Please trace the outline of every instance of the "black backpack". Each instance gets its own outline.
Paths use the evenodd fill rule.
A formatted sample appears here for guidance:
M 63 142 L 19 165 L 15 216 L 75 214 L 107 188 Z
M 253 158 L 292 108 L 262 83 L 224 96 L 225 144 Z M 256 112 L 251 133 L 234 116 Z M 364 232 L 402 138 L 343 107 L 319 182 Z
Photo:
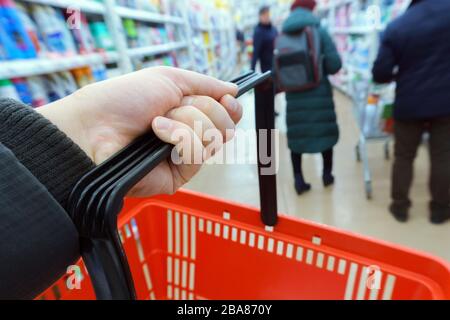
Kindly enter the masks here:
M 320 32 L 318 27 L 307 27 L 297 33 L 284 33 L 277 37 L 275 44 L 274 63 L 274 76 L 279 92 L 300 92 L 309 90 L 319 86 L 323 76 L 323 59 Z

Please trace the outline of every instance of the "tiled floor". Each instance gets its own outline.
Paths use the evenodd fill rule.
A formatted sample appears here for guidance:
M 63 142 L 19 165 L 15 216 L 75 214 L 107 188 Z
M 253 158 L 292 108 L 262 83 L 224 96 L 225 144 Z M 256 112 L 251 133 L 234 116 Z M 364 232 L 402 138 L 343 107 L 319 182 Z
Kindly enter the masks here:
M 358 139 L 358 129 L 353 117 L 350 101 L 339 93 L 335 94 L 341 132 L 341 138 L 335 153 L 335 172 L 337 183 L 333 188 L 324 190 L 321 181 L 321 157 L 313 155 L 305 157 L 305 175 L 313 185 L 313 190 L 305 195 L 297 196 L 294 190 L 290 159 L 286 141 L 284 120 L 285 106 L 283 97 L 277 97 L 277 107 L 281 113 L 277 125 L 281 131 L 280 164 L 278 183 L 279 211 L 286 214 L 338 227 L 347 230 L 415 248 L 444 258 L 450 262 L 450 223 L 440 226 L 434 226 L 429 223 L 427 206 L 428 200 L 427 179 L 429 167 L 426 147 L 422 147 L 416 165 L 416 177 L 412 195 L 414 206 L 411 212 L 411 220 L 406 224 L 397 223 L 388 213 L 391 162 L 384 160 L 383 144 L 377 143 L 370 144 L 368 150 L 370 164 L 374 179 L 374 199 L 370 201 L 366 200 L 363 181 L 362 165 L 356 162 L 354 149 Z M 254 206 L 259 206 L 259 199 L 256 167 L 252 165 L 206 165 L 202 172 L 186 187 L 189 189 Z M 239 128 L 254 129 L 254 115 L 253 96 L 249 94 L 242 98 L 245 114 Z M 246 152 L 252 152 L 251 148 Z

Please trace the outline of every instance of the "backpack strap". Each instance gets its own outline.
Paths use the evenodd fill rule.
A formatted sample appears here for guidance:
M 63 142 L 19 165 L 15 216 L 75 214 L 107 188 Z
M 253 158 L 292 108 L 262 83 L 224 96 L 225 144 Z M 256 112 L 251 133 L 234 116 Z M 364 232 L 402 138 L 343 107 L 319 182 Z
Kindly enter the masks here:
M 320 62 L 318 58 L 319 57 L 321 53 L 317 51 L 321 49 L 321 47 L 317 48 L 318 44 L 317 46 L 315 39 L 317 38 L 318 34 L 318 28 L 316 27 L 306 26 L 303 32 L 305 32 L 307 37 L 308 44 L 310 49 L 310 54 L 313 58 L 312 60 L 314 64 L 314 76 L 317 83 L 320 79 L 320 71 L 321 69 L 319 64 Z

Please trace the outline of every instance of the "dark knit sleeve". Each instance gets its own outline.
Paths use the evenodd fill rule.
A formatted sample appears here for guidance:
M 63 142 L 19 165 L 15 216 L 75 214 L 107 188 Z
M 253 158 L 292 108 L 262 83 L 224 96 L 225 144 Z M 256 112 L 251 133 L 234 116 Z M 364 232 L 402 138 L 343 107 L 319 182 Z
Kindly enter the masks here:
M 84 174 L 95 166 L 89 157 L 69 138 L 48 120 L 26 105 L 10 99 L 0 99 L 0 142 L 13 152 L 17 158 L 47 189 L 63 208 L 67 208 L 68 197 L 73 187 Z

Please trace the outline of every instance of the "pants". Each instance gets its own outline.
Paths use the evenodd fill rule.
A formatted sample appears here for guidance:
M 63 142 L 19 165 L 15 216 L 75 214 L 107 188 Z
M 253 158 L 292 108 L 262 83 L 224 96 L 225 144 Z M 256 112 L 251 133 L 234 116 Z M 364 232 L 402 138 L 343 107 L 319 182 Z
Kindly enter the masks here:
M 410 189 L 413 179 L 413 163 L 416 157 L 418 148 L 421 143 L 424 132 L 428 131 L 430 135 L 429 147 L 431 163 L 431 173 L 429 185 L 432 197 L 431 206 L 445 209 L 449 207 L 450 203 L 450 117 L 426 121 L 396 121 L 394 133 L 395 137 L 395 160 L 393 169 L 392 186 L 392 193 L 393 205 L 402 208 L 408 208 L 412 205 L 409 196 Z
M 333 169 L 333 149 L 330 149 L 322 153 L 324 165 L 323 171 L 324 175 L 327 174 L 331 174 Z M 291 156 L 293 167 L 294 175 L 299 176 L 304 180 L 303 172 L 302 167 L 302 154 L 299 154 L 291 152 Z

